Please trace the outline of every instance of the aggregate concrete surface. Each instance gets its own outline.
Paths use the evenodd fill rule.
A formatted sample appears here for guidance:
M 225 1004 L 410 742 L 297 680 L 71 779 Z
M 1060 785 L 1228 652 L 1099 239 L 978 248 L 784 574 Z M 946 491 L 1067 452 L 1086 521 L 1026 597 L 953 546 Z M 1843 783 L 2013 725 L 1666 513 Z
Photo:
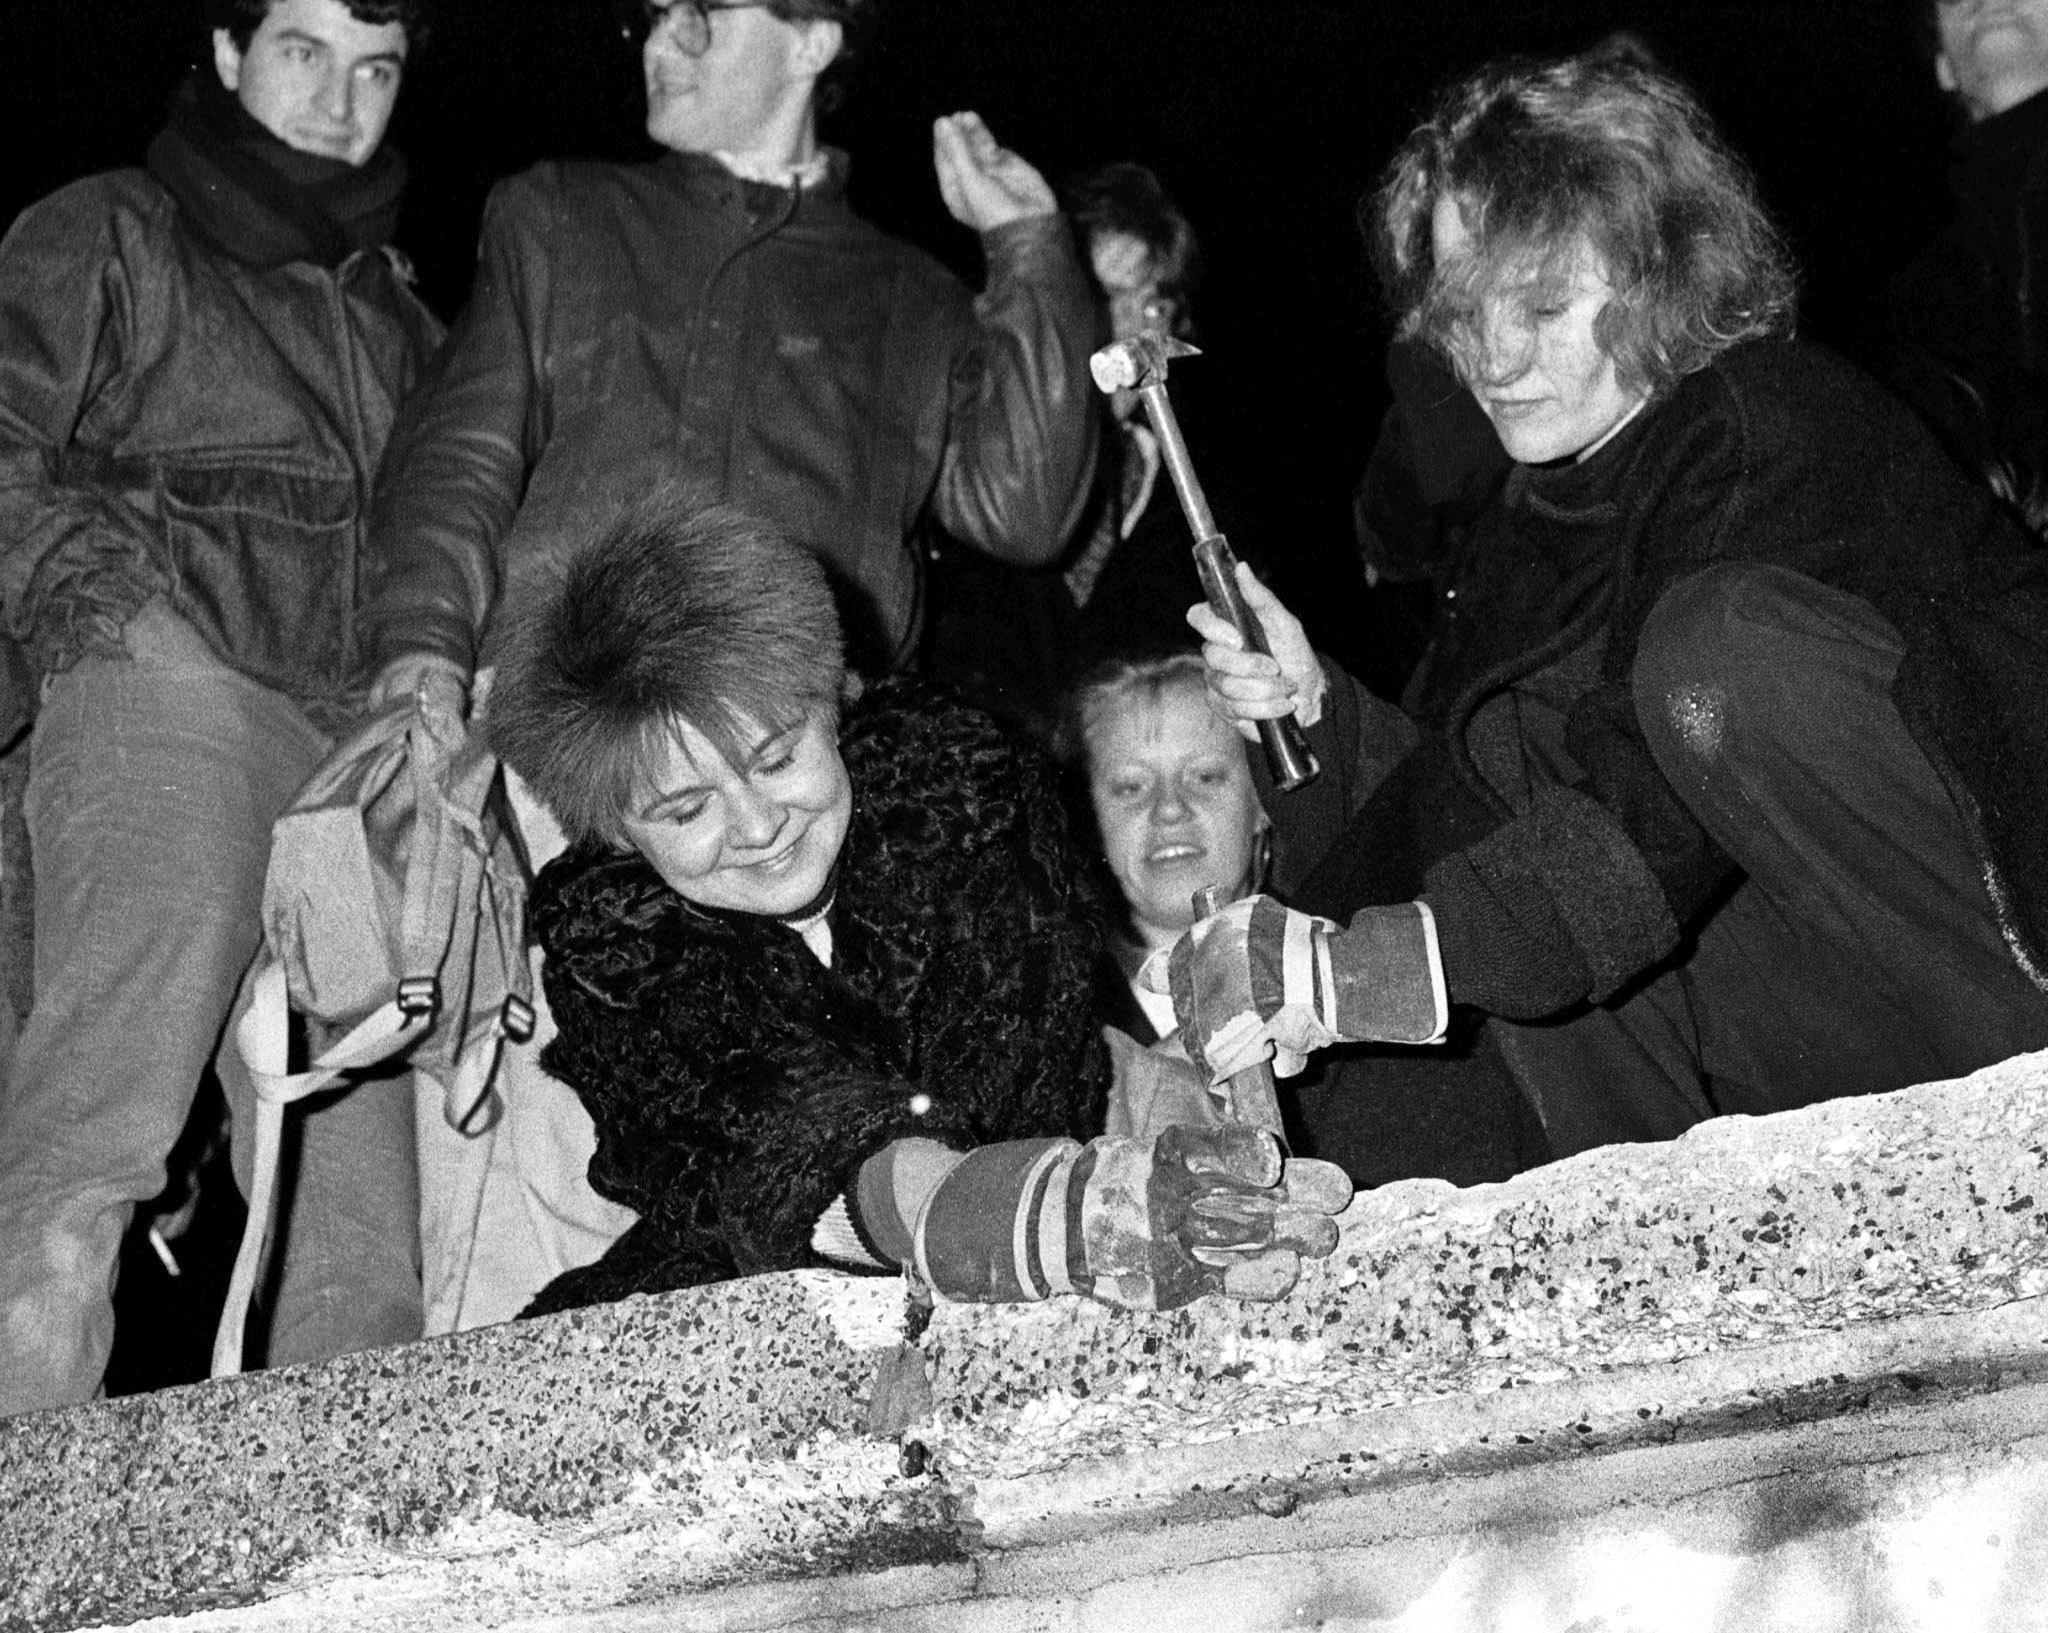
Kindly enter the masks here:
M 1459 1396 L 1566 1383 L 1901 1319 L 1993 1309 L 2048 1293 L 2048 1053 L 2012 1059 L 1962 1080 L 1760 1118 L 1719 1118 L 1666 1145 L 1608 1147 L 1499 1184 L 1460 1191 L 1439 1181 L 1404 1182 L 1355 1199 L 1334 1256 L 1308 1268 L 1291 1298 L 1268 1306 L 1213 1300 L 1147 1318 L 1085 1304 L 944 1309 L 933 1327 L 943 1462 L 969 1479 L 1018 1474 L 1071 1455 L 1097 1457 Z
M 894 1283 L 869 1284 L 850 1305 L 842 1278 L 798 1274 L 701 1289 L 681 1304 L 650 1299 L 268 1373 L 0 1422 L 0 1628 L 64 1629 L 256 1600 L 290 1577 L 378 1576 L 391 1564 L 517 1552 L 538 1528 L 588 1544 L 585 1597 L 608 1604 L 635 1591 L 632 1551 L 614 1545 L 627 1517 L 660 1512 L 699 1584 L 749 1576 L 761 1555 L 792 1565 L 845 1562 L 895 1499 L 867 1465 L 895 1469 L 896 1449 L 857 1437 L 878 1351 L 896 1342 L 904 1298 Z M 850 1479 L 859 1492 L 819 1518 L 818 1490 L 842 1494 Z M 735 1535 L 725 1517 L 737 1509 L 748 1523 Z
M 2046 1408 L 2048 1345 L 2048 1053 L 1945 1083 L 1763 1119 L 1722 1119 L 1666 1146 L 1611 1148 L 1471 1192 L 1413 1181 L 1356 1200 L 1337 1251 L 1273 1306 L 1216 1301 L 1148 1317 L 1069 1299 L 1031 1308 L 941 1306 L 912 1353 L 932 1385 L 930 1413 L 899 1436 L 864 1432 L 878 1369 L 904 1351 L 901 1285 L 803 1272 L 623 1304 L 330 1363 L 0 1423 L 0 1628 L 53 1630 L 175 1616 L 192 1628 L 497 1626 L 532 1620 L 624 1627 L 697 1603 L 708 1626 L 846 1625 L 851 1581 L 880 1622 L 1026 1574 L 1034 1547 L 1130 1547 L 1173 1528 L 1290 1524 L 1403 1489 L 1438 1492 L 1446 1475 L 1509 1479 L 1556 1462 L 1684 1454 L 1687 1442 L 1768 1428 L 1782 1440 L 1846 1416 L 2001 1398 L 2024 1429 Z

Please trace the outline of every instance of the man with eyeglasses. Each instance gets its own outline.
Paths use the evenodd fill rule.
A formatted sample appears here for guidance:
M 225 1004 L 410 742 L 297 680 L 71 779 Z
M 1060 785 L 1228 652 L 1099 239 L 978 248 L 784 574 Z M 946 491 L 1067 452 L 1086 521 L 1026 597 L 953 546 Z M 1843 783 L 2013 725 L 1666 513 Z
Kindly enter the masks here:
M 1036 565 L 1055 556 L 1085 501 L 1096 428 L 1085 366 L 1094 331 L 1089 285 L 1050 187 L 969 112 L 938 120 L 933 138 L 938 185 L 952 215 L 981 235 L 988 277 L 977 299 L 930 258 L 863 221 L 846 202 L 846 155 L 819 143 L 816 117 L 874 0 L 682 0 L 650 6 L 643 55 L 648 132 L 667 152 L 649 164 L 548 163 L 499 186 L 487 206 L 475 292 L 431 381 L 411 406 L 380 487 L 378 535 L 405 565 L 386 593 L 377 637 L 388 696 L 427 684 L 455 698 L 478 660 L 495 604 L 600 508 L 676 476 L 781 525 L 824 560 L 842 597 L 852 658 L 871 672 L 908 664 L 922 617 L 922 565 L 910 535 L 927 513 L 954 536 L 998 558 Z
M 1960 114 L 1948 168 L 1953 214 L 1943 231 L 1884 291 L 1885 372 L 1943 438 L 1960 461 L 1999 492 L 2038 536 L 2048 537 L 2048 306 L 2036 288 L 2048 259 L 2048 0 L 1915 0 L 1935 77 Z

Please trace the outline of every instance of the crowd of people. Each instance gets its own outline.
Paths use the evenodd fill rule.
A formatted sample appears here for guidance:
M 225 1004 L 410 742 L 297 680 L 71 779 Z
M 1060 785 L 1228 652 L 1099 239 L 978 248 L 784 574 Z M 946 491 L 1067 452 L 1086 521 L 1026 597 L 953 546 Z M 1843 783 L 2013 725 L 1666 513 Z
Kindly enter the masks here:
M 1262 644 L 1204 604 L 1159 426 L 1088 372 L 1104 341 L 1195 334 L 1196 233 L 1156 174 L 1119 160 L 1056 187 L 969 111 L 936 122 L 934 184 L 984 259 L 978 290 L 850 207 L 846 156 L 818 136 L 878 0 L 649 0 L 642 46 L 650 162 L 539 164 L 491 192 L 473 290 L 445 333 L 392 245 L 406 169 L 383 137 L 428 27 L 427 0 L 209 0 L 210 50 L 139 167 L 81 180 L 25 211 L 0 247 L 0 604 L 34 883 L 33 1000 L 0 1075 L 0 1414 L 86 1401 L 105 1386 L 122 1232 L 158 1192 L 259 941 L 270 826 L 353 720 L 407 702 L 500 755 L 531 886 L 540 1027 L 502 1066 L 499 1121 L 476 1136 L 470 1321 L 538 1313 L 806 1264 L 901 1272 L 938 1297 L 997 1301 L 1081 1294 L 1135 1309 L 1286 1292 L 1356 1187 L 1422 1174 L 1479 1184 L 1600 1145 L 1963 1073 L 2048 1039 L 2048 576 L 2044 382 L 2029 280 L 2048 140 L 2048 0 L 1925 0 L 1930 69 L 1959 108 L 1956 223 L 1882 291 L 1857 365 L 1795 336 L 1796 272 L 1749 171 L 1686 88 L 1631 49 L 1490 64 L 1460 76 L 1396 153 L 1364 215 L 1390 322 L 1393 394 L 1356 507 L 1368 574 L 1432 587 L 1429 639 L 1398 701 L 1329 664 L 1251 564 L 1238 577 Z M 382 1169 L 296 1192 L 272 1278 L 266 1362 L 301 1361 L 420 1335 L 419 1176 L 360 1161 L 370 1115 L 405 1149 L 413 1108 L 389 1088 L 297 1110 L 298 1161 Z M 1260 724 L 1286 717 L 1308 737 L 1321 775 L 1284 790 L 1257 751 Z M 1227 1085 L 1269 1063 L 1282 1073 L 1281 1125 L 1246 1119 Z M 253 1109 L 228 1073 L 230 1138 Z M 395 1251 L 347 1253 L 368 1222 Z

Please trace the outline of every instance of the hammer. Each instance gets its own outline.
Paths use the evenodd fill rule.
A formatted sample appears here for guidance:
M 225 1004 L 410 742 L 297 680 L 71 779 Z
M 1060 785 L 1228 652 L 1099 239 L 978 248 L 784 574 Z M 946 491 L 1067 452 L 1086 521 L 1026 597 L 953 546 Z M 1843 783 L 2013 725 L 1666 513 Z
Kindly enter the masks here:
M 1278 1104 L 1275 1071 L 1270 1061 L 1261 1061 L 1236 1072 L 1210 1091 L 1212 1096 L 1220 1099 L 1225 1120 L 1268 1129 L 1286 1148 L 1282 1119 Z M 1221 888 L 1212 885 L 1199 888 L 1192 897 L 1197 919 L 1210 918 L 1226 904 Z
M 1236 578 L 1237 559 L 1224 535 L 1217 528 L 1193 467 L 1165 386 L 1169 358 L 1200 355 L 1196 348 L 1172 337 L 1146 332 L 1112 344 L 1093 354 L 1090 365 L 1095 384 L 1107 395 L 1121 388 L 1136 389 L 1161 447 L 1162 457 L 1194 538 L 1192 554 L 1210 609 L 1232 624 L 1248 650 L 1271 656 L 1263 630 L 1246 603 Z M 1291 716 L 1258 721 L 1259 735 L 1273 783 L 1283 792 L 1298 788 L 1317 776 L 1320 768 L 1297 721 Z

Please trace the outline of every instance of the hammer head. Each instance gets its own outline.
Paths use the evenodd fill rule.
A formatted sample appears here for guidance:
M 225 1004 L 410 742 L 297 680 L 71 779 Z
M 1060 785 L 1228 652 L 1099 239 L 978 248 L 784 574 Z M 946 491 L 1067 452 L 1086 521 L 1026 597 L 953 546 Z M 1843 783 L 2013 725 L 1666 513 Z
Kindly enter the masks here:
M 1151 332 L 1143 332 L 1103 348 L 1091 356 L 1090 370 L 1098 389 L 1107 395 L 1122 389 L 1139 390 L 1164 382 L 1171 358 L 1200 355 L 1198 348 L 1172 337 Z

